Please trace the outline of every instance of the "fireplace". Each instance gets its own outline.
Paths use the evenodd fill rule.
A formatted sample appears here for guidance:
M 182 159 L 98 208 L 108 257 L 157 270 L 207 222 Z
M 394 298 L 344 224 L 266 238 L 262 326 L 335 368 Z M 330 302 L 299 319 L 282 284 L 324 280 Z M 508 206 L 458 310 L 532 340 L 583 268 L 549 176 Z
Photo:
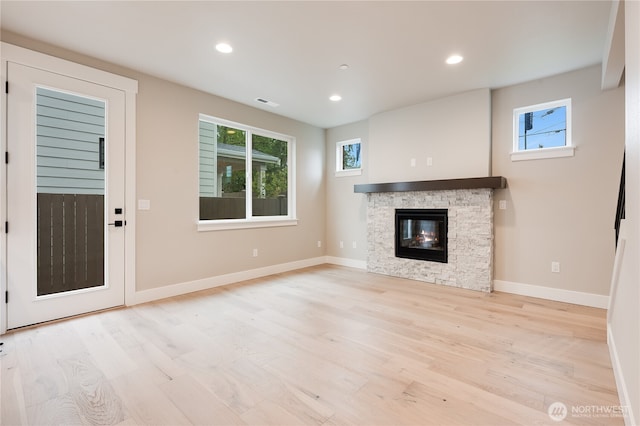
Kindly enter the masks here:
M 448 209 L 395 209 L 395 253 L 396 257 L 444 263 L 448 262 L 447 244 L 448 214 Z

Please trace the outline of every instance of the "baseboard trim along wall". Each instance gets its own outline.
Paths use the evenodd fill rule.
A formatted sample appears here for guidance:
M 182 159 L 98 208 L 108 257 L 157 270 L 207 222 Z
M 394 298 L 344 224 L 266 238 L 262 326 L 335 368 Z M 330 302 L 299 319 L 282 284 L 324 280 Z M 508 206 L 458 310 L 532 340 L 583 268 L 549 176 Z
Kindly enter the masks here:
M 627 385 L 622 371 L 614 338 L 609 326 L 607 329 L 607 342 L 610 354 L 613 372 L 614 372 L 615 381 L 621 406 L 626 408 L 623 412 L 625 425 L 637 425 L 632 408 L 631 410 L 632 405 L 627 390 Z
M 135 292 L 131 305 L 143 303 L 226 285 L 279 273 L 286 272 L 327 263 L 336 265 L 356 268 L 366 270 L 366 261 L 353 259 L 329 256 L 323 256 L 313 258 L 228 274 L 146 290 Z M 607 309 L 609 302 L 609 296 L 559 289 L 534 285 L 498 280 L 494 280 L 494 290 L 527 296 L 593 307 Z
M 327 256 L 326 259 L 326 263 L 342 266 L 352 267 L 355 268 L 367 270 L 367 264 L 365 260 L 358 260 L 346 258 Z
M 563 302 L 592 307 L 607 309 L 609 302 L 609 296 L 554 288 L 542 286 L 527 284 L 498 280 L 494 280 L 494 291 L 500 291 L 515 294 Z
M 175 284 L 153 289 L 137 291 L 134 296 L 132 305 L 153 301 L 217 287 L 231 284 L 275 274 L 328 263 L 326 257 L 321 257 L 313 258 L 244 271 L 217 276 L 192 281 L 188 282 Z

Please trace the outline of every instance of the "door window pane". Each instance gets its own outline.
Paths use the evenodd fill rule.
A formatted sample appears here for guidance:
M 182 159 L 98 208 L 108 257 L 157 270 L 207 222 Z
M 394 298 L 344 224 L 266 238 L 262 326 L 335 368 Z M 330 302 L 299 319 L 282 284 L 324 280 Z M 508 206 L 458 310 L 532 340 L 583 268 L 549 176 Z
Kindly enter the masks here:
M 37 208 L 37 258 L 38 265 L 37 292 L 38 296 L 100 286 L 104 286 L 104 246 L 105 226 L 104 221 L 105 155 L 105 105 L 103 101 L 43 88 L 36 89 Z

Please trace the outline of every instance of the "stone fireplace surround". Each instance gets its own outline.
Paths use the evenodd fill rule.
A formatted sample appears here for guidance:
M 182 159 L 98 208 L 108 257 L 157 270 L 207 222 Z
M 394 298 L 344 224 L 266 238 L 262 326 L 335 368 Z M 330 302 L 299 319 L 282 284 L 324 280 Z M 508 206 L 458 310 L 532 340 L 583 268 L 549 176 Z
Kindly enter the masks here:
M 506 187 L 506 179 L 501 177 L 475 178 L 355 185 L 354 192 L 367 194 L 367 271 L 376 273 L 444 285 L 486 292 L 491 292 L 493 285 L 493 189 Z M 395 234 L 394 225 L 396 209 L 432 209 L 448 208 L 448 263 L 442 263 L 400 258 L 395 257 Z

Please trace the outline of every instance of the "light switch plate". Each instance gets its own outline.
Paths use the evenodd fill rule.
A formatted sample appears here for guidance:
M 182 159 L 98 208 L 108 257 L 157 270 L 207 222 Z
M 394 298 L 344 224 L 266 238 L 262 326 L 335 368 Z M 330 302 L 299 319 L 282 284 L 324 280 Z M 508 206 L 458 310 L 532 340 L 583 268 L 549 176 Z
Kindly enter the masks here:
M 138 210 L 150 210 L 150 200 L 140 199 L 138 201 Z

